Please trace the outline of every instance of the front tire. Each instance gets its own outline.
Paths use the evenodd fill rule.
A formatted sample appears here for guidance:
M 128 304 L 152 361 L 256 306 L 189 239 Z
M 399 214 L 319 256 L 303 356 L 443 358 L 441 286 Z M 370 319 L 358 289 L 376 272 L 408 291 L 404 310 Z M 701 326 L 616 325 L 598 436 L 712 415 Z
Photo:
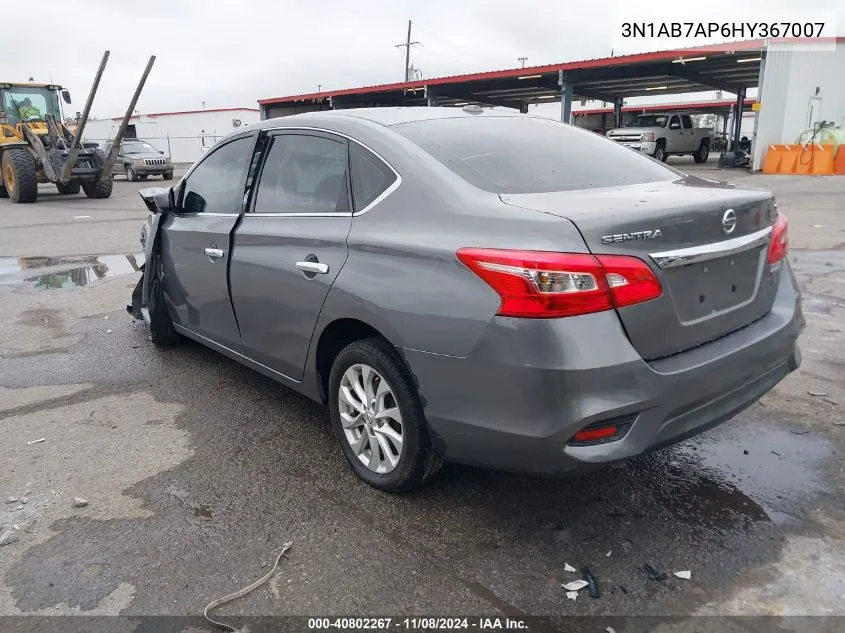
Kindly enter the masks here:
M 130 166 L 125 166 L 125 174 L 128 181 L 133 182 L 137 182 L 137 175 L 134 169 Z
M 148 297 L 148 309 L 150 317 L 150 339 L 155 345 L 163 347 L 172 347 L 181 344 L 181 335 L 175 330 L 173 322 L 167 310 L 163 287 L 163 273 L 160 254 L 154 251 L 151 257 L 151 262 L 144 267 L 144 275 L 151 275 L 149 284 Z
M 662 162 L 666 162 L 667 156 L 665 146 L 662 142 L 659 142 L 655 148 L 654 152 L 652 155 L 655 160 Z
M 701 143 L 699 147 L 693 155 L 695 163 L 701 164 L 706 162 L 709 156 L 709 144 L 706 139 L 701 141 Z
M 165 172 L 167 173 L 163 174 L 163 180 L 168 181 L 172 180 L 173 178 L 173 172 Z
M 333 429 L 346 459 L 357 475 L 371 485 L 382 490 L 394 492 L 417 488 L 439 469 L 442 460 L 432 448 L 421 401 L 408 370 L 394 348 L 382 338 L 368 338 L 351 343 L 339 353 L 333 364 L 329 379 L 329 404 Z
M 6 150 L 3 154 L 1 163 L 3 185 L 9 198 L 16 203 L 31 203 L 36 201 L 38 195 L 37 176 L 38 169 L 35 160 L 27 150 L 17 148 Z

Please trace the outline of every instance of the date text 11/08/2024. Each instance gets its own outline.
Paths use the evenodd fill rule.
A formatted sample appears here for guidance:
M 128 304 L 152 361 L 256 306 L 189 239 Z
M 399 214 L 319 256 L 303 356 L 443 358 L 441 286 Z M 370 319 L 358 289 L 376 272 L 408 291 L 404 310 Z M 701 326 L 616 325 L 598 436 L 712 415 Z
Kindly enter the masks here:
M 340 617 L 330 618 L 308 618 L 308 630 L 326 630 L 375 631 L 405 630 L 410 631 L 459 630 L 493 631 L 502 630 L 527 630 L 528 626 L 525 621 L 519 619 L 496 617 L 457 617 L 453 618 L 445 617 L 413 617 L 409 618 L 373 617 Z

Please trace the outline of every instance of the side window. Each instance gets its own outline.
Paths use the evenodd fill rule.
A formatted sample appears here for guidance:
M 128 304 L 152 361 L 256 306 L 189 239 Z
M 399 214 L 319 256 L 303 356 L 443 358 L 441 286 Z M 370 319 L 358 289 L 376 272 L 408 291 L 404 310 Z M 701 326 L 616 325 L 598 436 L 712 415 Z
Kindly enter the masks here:
M 254 209 L 255 213 L 342 213 L 349 212 L 347 180 L 347 142 L 324 137 L 300 134 L 281 134 L 274 137 L 260 176 Z
M 242 180 L 247 164 L 252 157 L 254 138 L 244 137 L 223 145 L 205 158 L 188 177 L 183 190 L 182 209 L 186 212 L 239 213 L 243 197 Z
M 396 181 L 397 177 L 393 170 L 371 152 L 353 141 L 350 145 L 350 160 L 354 211 L 358 212 L 370 204 Z
M 690 129 L 693 127 L 691 117 L 688 115 L 682 115 L 681 117 L 684 129 Z
M 681 124 L 678 116 L 676 115 L 675 115 L 671 117 L 669 125 L 669 129 L 681 129 Z

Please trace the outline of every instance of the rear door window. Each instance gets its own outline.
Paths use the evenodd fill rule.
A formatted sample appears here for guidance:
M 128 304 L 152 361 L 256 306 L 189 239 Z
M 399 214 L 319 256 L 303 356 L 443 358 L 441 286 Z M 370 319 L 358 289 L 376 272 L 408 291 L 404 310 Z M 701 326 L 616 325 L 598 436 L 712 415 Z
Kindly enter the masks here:
M 382 160 L 370 151 L 355 142 L 350 144 L 350 161 L 354 212 L 360 212 L 370 205 L 390 187 L 397 179 L 396 173 Z
M 349 212 L 347 177 L 348 168 L 347 145 L 345 139 L 336 139 L 323 136 L 299 134 L 282 134 L 274 136 L 259 180 L 254 211 L 258 213 L 324 214 L 329 213 Z
M 608 187 L 676 179 L 681 173 L 594 133 L 552 120 L 538 117 L 501 117 L 484 115 L 426 120 L 396 125 L 391 128 L 416 144 L 469 183 L 483 190 L 498 193 L 532 193 Z

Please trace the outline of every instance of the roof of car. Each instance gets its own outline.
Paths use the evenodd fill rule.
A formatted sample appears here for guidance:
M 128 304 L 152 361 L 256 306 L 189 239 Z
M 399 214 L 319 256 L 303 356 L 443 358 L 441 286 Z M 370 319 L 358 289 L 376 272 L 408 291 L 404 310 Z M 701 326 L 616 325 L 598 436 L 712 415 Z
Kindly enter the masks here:
M 437 107 L 372 107 L 322 111 L 303 113 L 261 121 L 260 123 L 249 125 L 250 129 L 275 127 L 281 124 L 294 126 L 306 124 L 310 121 L 318 118 L 325 121 L 325 117 L 352 117 L 367 120 L 385 126 L 389 126 L 412 122 L 436 119 L 483 117 L 514 117 L 527 116 L 508 109 Z

